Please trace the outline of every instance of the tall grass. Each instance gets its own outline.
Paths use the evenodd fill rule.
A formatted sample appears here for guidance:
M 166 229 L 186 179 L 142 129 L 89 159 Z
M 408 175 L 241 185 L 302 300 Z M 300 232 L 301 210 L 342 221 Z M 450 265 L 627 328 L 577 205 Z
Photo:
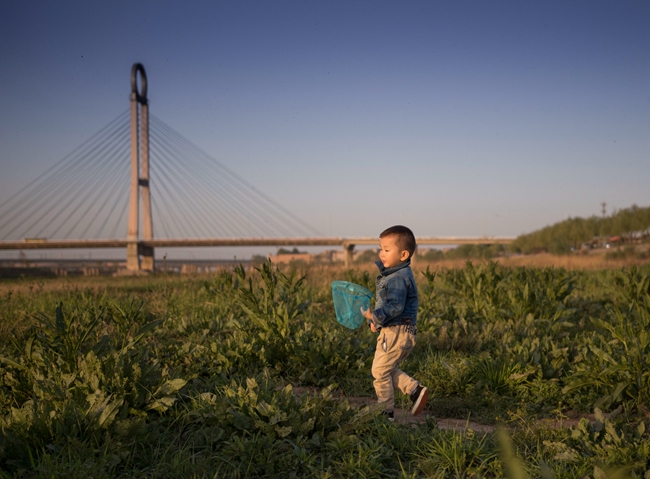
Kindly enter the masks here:
M 314 268 L 299 271 L 279 270 L 268 263 L 253 271 L 237 270 L 189 278 L 163 277 L 6 282 L 0 285 L 0 471 L 9 477 L 412 477 L 606 477 L 624 473 L 631 477 L 643 477 L 650 459 L 650 440 L 645 423 L 650 400 L 647 364 L 650 270 L 647 266 L 617 271 L 573 271 L 557 268 L 507 268 L 498 263 L 468 263 L 457 269 L 416 270 L 420 287 L 419 342 L 404 367 L 432 390 L 425 422 L 408 425 L 388 423 L 375 407 L 357 406 L 345 397 L 373 395 L 370 367 L 376 338 L 366 327 L 349 332 L 334 321 L 329 284 L 332 279 L 348 279 L 373 287 L 373 271 Z M 448 416 L 507 427 L 507 439 L 490 433 L 439 430 L 435 418 Z M 572 416 L 577 411 L 596 413 L 593 423 L 584 419 L 575 429 L 551 430 L 537 422 L 539 418 Z M 400 395 L 398 405 L 408 409 L 410 400 Z

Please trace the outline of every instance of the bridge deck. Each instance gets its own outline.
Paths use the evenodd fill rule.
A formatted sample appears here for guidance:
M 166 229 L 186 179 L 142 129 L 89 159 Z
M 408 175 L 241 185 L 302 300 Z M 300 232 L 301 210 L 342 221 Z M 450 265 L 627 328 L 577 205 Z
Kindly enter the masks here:
M 157 248 L 164 247 L 214 247 L 237 246 L 338 246 L 361 245 L 378 245 L 378 239 L 373 237 L 331 237 L 317 238 L 307 237 L 305 238 L 212 238 L 139 240 L 134 242 L 123 239 L 89 240 L 54 240 L 40 239 L 17 241 L 0 241 L 0 250 L 55 249 L 67 249 L 76 248 L 80 249 L 95 248 L 124 248 L 131 243 Z M 419 237 L 415 239 L 418 245 L 452 245 L 475 244 L 509 244 L 514 241 L 515 237 Z

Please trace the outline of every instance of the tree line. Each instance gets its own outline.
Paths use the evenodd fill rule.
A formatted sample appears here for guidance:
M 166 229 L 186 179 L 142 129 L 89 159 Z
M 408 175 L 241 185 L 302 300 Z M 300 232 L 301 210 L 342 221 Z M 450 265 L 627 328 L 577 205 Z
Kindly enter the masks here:
M 634 205 L 628 208 L 616 210 L 609 216 L 593 216 L 586 218 L 575 217 L 564 220 L 536 231 L 518 236 L 512 244 L 506 246 L 500 245 L 463 245 L 444 251 L 435 249 L 420 251 L 420 257 L 426 261 L 435 261 L 445 259 L 488 259 L 507 254 L 517 253 L 530 254 L 545 252 L 556 254 L 565 254 L 581 248 L 585 244 L 593 246 L 609 243 L 613 245 L 634 243 L 650 236 L 650 207 L 641 207 Z
M 588 218 L 570 218 L 530 233 L 519 236 L 508 248 L 512 252 L 525 254 L 529 253 L 548 252 L 556 254 L 562 254 L 581 247 L 585 243 L 620 241 L 624 243 L 642 239 L 647 236 L 650 225 L 650 207 L 641 207 L 634 205 L 630 207 L 614 211 L 610 216 L 592 216 Z

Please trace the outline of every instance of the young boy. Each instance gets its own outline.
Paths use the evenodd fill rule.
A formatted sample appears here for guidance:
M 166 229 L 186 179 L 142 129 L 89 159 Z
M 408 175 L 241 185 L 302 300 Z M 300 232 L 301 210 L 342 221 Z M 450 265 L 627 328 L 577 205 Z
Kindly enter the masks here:
M 409 396 L 413 403 L 412 414 L 417 416 L 425 408 L 429 393 L 428 389 L 399 369 L 400 363 L 409 355 L 416 343 L 417 333 L 416 323 L 418 306 L 418 291 L 410 266 L 410 261 L 416 247 L 414 235 L 408 227 L 398 225 L 388 228 L 380 234 L 380 248 L 379 255 L 380 261 L 376 262 L 379 272 L 376 282 L 376 301 L 374 310 L 360 310 L 365 318 L 369 320 L 369 326 L 373 332 L 379 332 L 376 350 L 372 366 L 375 390 L 380 404 L 385 403 L 384 413 L 390 420 L 394 421 L 394 389 L 397 388 Z

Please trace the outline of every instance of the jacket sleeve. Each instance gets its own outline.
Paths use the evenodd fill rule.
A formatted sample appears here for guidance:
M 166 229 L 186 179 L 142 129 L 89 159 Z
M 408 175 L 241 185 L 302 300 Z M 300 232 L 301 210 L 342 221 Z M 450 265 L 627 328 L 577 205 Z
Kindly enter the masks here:
M 398 318 L 401 314 L 405 307 L 408 289 L 408 285 L 404 278 L 398 276 L 394 276 L 389 279 L 386 285 L 385 292 L 386 297 L 383 298 L 383 303 L 381 307 L 373 311 L 373 321 L 376 327 L 382 327 L 393 319 Z

